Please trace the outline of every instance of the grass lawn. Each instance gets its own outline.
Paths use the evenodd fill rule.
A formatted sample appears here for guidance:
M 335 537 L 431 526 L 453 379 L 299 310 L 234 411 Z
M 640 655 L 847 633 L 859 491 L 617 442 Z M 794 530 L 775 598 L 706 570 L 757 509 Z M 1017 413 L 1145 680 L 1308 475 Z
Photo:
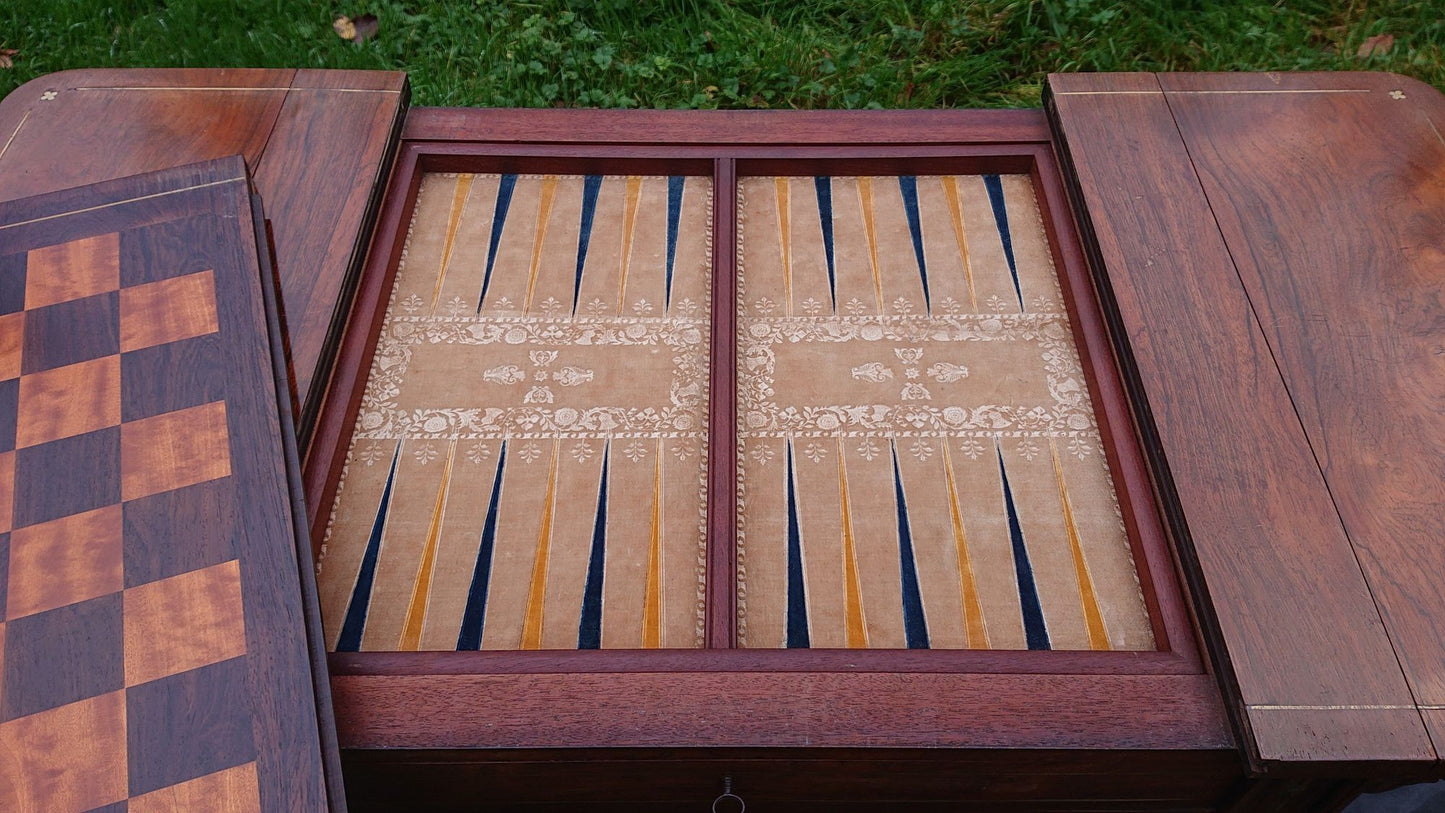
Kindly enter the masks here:
M 520 2 L 485 0 L 386 0 L 210 2 L 202 0 L 6 0 L 0 7 L 0 54 L 13 49 L 13 67 L 0 67 L 0 95 L 44 73 L 76 67 L 289 67 L 399 69 L 411 73 L 415 104 L 459 106 L 738 107 L 800 108 L 1037 106 L 1043 77 L 1050 71 L 1331 70 L 1392 70 L 1445 88 L 1445 0 L 1377 2 L 1239 2 L 950 0 L 827 0 Z M 360 45 L 340 39 L 332 30 L 333 17 L 371 13 L 379 19 L 378 35 Z

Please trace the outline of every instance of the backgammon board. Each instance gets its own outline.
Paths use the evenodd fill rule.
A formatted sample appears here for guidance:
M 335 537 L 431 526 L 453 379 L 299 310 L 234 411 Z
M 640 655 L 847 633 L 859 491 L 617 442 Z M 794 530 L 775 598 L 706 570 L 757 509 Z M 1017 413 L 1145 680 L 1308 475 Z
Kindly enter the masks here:
M 1445 284 L 1445 102 L 1434 89 L 1391 74 L 1081 74 L 1050 77 L 1043 110 L 822 113 L 406 109 L 404 76 L 350 72 L 97 71 L 40 78 L 0 103 L 0 198 L 37 193 L 154 169 L 164 173 L 0 204 L 0 263 L 10 477 L 0 761 L 20 809 L 183 809 L 202 797 L 233 811 L 338 808 L 377 809 L 693 809 L 729 790 L 753 809 L 1337 810 L 1361 791 L 1438 776 L 1442 730 L 1445 502 L 1441 291 Z M 142 119 L 159 109 L 193 117 L 233 99 L 244 104 L 173 151 Z M 54 760 L 33 749 L 56 714 L 128 751 L 54 741 Z M 213 186 L 153 199 L 191 202 L 179 227 L 150 198 L 209 171 Z M 77 159 L 97 119 L 121 135 L 122 149 Z M 157 751 L 143 725 L 197 731 Z M 194 683 L 183 704 L 147 698 L 181 679 Z M 205 169 L 168 166 L 235 152 Z

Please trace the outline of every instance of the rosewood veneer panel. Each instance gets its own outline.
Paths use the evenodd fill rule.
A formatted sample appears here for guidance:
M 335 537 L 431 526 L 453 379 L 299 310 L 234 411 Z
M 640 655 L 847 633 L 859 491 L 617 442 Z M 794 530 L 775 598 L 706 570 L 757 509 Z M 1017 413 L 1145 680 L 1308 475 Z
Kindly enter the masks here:
M 1429 86 L 1391 74 L 1291 75 L 1277 83 L 1264 75 L 1161 75 L 1160 81 L 1220 228 L 1280 369 L 1410 686 L 1420 707 L 1445 708 L 1445 644 L 1439 629 L 1445 614 L 1445 481 L 1440 460 L 1445 459 L 1445 311 L 1445 241 L 1445 98 Z M 1430 726 L 1436 745 L 1445 744 L 1445 728 Z
M 305 436 L 324 385 L 336 334 L 342 329 L 356 270 L 360 264 L 406 104 L 407 78 L 397 72 L 297 70 L 260 161 L 251 165 L 273 234 L 295 390 L 303 408 L 298 422 Z
M 211 70 L 74 70 L 41 77 L 15 90 L 0 103 L 0 200 L 10 200 L 238 153 L 253 167 L 263 153 L 296 71 L 255 69 Z
M 245 810 L 316 810 L 342 807 L 337 772 L 322 743 L 334 742 L 325 683 L 317 681 L 303 583 L 310 569 L 298 568 L 297 530 L 302 511 L 289 410 L 270 269 L 257 247 L 258 224 L 243 160 L 235 157 L 0 204 L 0 266 L 25 277 L 22 309 L 0 327 L 22 358 L 4 372 L 20 394 L 5 433 L 3 509 L 6 519 L 0 635 L 0 808 L 7 810 L 87 810 L 129 803 L 132 811 L 208 805 Z M 220 383 L 203 371 L 226 370 Z
M 1177 511 L 1173 518 L 1207 600 L 1206 610 L 1251 755 L 1264 763 L 1425 762 L 1436 756 L 1306 433 L 1281 371 L 1214 215 L 1158 80 L 1150 74 L 1051 75 L 1049 103 L 1067 163 L 1072 168 L 1081 226 L 1091 233 L 1116 311 L 1118 340 L 1127 341 L 1134 379 L 1157 431 L 1156 457 L 1166 465 Z
M 0 201 L 238 154 L 245 158 L 275 228 L 275 246 L 296 391 L 303 406 L 318 400 L 310 385 L 326 367 L 336 315 L 347 298 L 367 232 L 407 98 L 405 74 L 383 72 L 238 69 L 72 70 L 41 77 L 17 89 L 0 104 Z

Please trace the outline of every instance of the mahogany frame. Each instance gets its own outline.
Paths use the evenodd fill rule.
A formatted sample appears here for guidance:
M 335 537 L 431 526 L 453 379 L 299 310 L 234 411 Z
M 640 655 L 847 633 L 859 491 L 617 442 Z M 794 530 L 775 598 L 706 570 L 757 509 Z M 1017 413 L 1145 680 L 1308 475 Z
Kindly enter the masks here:
M 659 172 L 712 175 L 715 184 L 707 591 L 709 608 L 704 649 L 505 652 L 332 653 L 329 658 L 341 746 L 348 749 L 444 749 L 620 747 L 778 748 L 787 746 L 1148 750 L 1217 752 L 1235 749 L 1216 683 L 1199 645 L 1169 532 L 1161 519 L 1156 476 L 1148 464 L 1115 353 L 1067 200 L 1043 111 L 735 112 L 706 114 L 657 111 L 417 109 L 409 112 L 396 162 L 306 459 L 304 475 L 313 545 L 319 550 L 423 174 L 444 171 Z M 736 521 L 735 182 L 742 174 L 812 175 L 825 164 L 829 173 L 1026 172 L 1032 177 L 1159 648 L 1150 652 L 907 650 L 767 650 L 734 648 L 732 586 Z

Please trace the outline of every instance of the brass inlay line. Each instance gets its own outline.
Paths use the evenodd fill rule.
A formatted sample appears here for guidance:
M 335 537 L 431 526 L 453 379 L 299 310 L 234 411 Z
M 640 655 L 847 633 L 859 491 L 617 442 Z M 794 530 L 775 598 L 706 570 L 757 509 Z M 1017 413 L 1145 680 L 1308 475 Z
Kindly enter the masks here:
M 870 259 L 879 315 L 884 313 L 883 293 L 881 287 L 881 272 L 878 259 L 877 242 L 874 214 L 874 202 L 872 184 L 872 178 L 861 176 L 858 180 L 858 189 L 860 201 L 869 248 Z
M 957 184 L 957 177 L 949 175 L 942 178 L 952 218 L 957 243 L 961 254 L 970 297 L 971 309 L 977 311 L 976 297 L 965 225 L 962 212 L 960 195 Z
M 560 439 L 555 439 L 551 459 L 542 517 L 521 640 L 520 648 L 524 650 L 536 650 L 541 648 L 544 608 L 553 518 L 555 513 L 555 499 Z
M 1343 93 L 1370 93 L 1370 89 L 1256 89 L 1252 90 L 1170 90 L 1164 92 L 1176 94 L 1217 95 L 1258 94 L 1320 94 Z
M 848 481 L 844 459 L 843 439 L 838 437 L 838 465 L 840 480 L 840 504 L 844 550 L 843 555 L 845 590 L 845 619 L 846 647 L 851 648 L 868 648 L 868 637 L 861 595 L 861 580 L 857 562 L 854 534 L 852 522 Z
M 960 509 L 954 471 L 948 444 L 943 442 L 943 456 L 955 544 L 967 643 L 970 649 L 987 649 L 989 645 L 986 626 L 969 553 L 967 540 Z
M 221 91 L 228 92 L 273 92 L 312 91 L 334 93 L 365 93 L 400 94 L 400 89 L 321 88 L 284 86 L 276 87 L 251 87 L 229 86 L 208 87 L 202 86 L 174 86 L 158 87 L 136 86 L 117 86 L 111 87 L 88 86 L 72 88 L 76 91 L 135 91 L 168 92 L 174 91 L 189 92 Z
M 232 183 L 244 181 L 245 177 L 236 177 L 177 189 L 165 191 L 94 206 L 77 209 L 14 223 L 0 225 L 0 230 L 8 229 L 31 224 L 105 209 L 123 205 Z
M 1257 710 L 1401 710 L 1432 709 L 1445 708 L 1445 706 L 1420 706 L 1405 704 L 1373 704 L 1351 705 L 1297 705 L 1275 704 L 1246 704 L 1246 708 Z
M 419 564 L 412 594 L 398 647 L 399 651 L 418 651 L 429 600 L 430 587 L 435 571 L 437 550 L 447 502 L 457 442 L 454 438 L 450 443 L 434 508 L 427 534 L 422 558 Z
M 627 181 L 622 245 L 620 251 L 620 275 L 617 308 L 617 315 L 622 315 L 632 248 L 634 228 L 640 194 L 641 176 L 628 176 Z
M 1335 93 L 1371 93 L 1370 89 L 1268 89 L 1234 90 L 1164 90 L 1123 90 L 1101 91 L 1059 91 L 1052 94 L 1056 96 L 1089 95 L 1155 95 L 1161 93 L 1215 95 L 1248 94 L 1312 94 Z
M 785 312 L 787 316 L 793 316 L 792 266 L 790 252 L 790 192 L 789 179 L 784 176 L 774 178 L 779 220 L 779 228 L 785 300 Z
M 454 245 L 456 235 L 466 202 L 469 198 L 473 175 L 469 173 L 459 174 L 451 208 L 440 267 L 430 310 L 434 314 L 443 285 Z
M 401 94 L 401 89 L 375 89 L 353 88 L 327 88 L 305 87 L 292 86 L 286 89 L 290 91 L 307 91 L 331 93 L 367 93 L 390 94 Z
M 524 313 L 529 312 L 532 302 L 536 283 L 540 268 L 541 254 L 558 182 L 557 176 L 544 176 L 541 189 L 533 253 L 529 273 L 529 281 L 524 306 Z
M 1110 650 L 1109 641 L 1090 573 L 1084 555 L 1061 467 L 1055 441 L 1050 438 L 1050 449 L 1065 521 L 1069 543 L 1080 591 L 1082 605 L 1091 649 L 1098 650 Z
M 657 442 L 651 522 L 648 568 L 644 596 L 642 642 L 643 648 L 659 648 L 661 644 L 661 615 L 662 601 L 661 577 L 662 563 L 661 538 L 662 468 L 663 442 L 660 437 Z
M 3 146 L 0 146 L 0 159 L 3 159 L 3 157 L 10 147 L 27 121 L 33 110 L 27 110 L 15 129 Z
M 1424 119 L 1431 130 L 1442 145 L 1445 145 L 1445 136 L 1443 136 L 1430 117 L 1422 110 L 1421 112 Z M 3 155 L 3 150 L 0 150 L 0 155 Z

